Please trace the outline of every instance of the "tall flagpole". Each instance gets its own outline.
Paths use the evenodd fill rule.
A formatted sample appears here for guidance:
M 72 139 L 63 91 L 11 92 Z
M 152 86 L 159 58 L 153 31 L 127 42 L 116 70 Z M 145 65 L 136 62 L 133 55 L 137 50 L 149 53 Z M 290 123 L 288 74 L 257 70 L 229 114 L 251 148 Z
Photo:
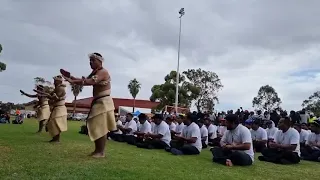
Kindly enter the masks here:
M 176 78 L 176 86 L 175 103 L 175 112 L 178 113 L 178 109 L 179 93 L 179 72 L 180 56 L 180 50 L 181 34 L 181 23 L 182 17 L 185 13 L 184 8 L 181 8 L 179 12 L 180 15 L 179 20 L 180 18 L 179 34 L 178 52 L 178 58 L 177 69 L 176 73 L 177 71 Z

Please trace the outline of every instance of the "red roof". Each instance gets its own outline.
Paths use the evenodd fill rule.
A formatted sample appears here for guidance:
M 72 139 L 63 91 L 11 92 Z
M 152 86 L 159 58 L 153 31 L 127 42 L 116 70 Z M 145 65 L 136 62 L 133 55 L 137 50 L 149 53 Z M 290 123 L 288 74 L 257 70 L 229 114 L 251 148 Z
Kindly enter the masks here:
M 159 102 L 152 102 L 148 100 L 140 100 L 136 99 L 135 102 L 135 107 L 140 108 L 149 108 L 147 109 L 155 108 L 157 105 L 158 107 Z M 134 103 L 133 99 L 115 98 L 113 98 L 115 108 L 118 109 L 119 107 L 120 106 L 133 107 Z M 87 107 L 89 108 L 93 99 L 93 97 L 89 97 L 91 98 L 87 98 L 76 100 L 76 106 L 79 107 Z M 74 103 L 69 103 L 72 104 Z M 68 102 L 67 104 L 69 104 Z

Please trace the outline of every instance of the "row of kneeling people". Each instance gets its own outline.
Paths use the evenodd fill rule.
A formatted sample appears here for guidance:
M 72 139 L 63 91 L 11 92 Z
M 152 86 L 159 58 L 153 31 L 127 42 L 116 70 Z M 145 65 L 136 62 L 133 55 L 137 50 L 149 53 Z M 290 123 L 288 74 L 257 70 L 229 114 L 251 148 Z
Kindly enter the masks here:
M 198 120 L 196 116 L 192 114 L 188 114 L 185 116 L 180 116 L 177 120 L 177 124 L 175 129 L 169 127 L 173 121 L 170 119 L 163 120 L 162 114 L 153 115 L 152 122 L 147 121 L 147 117 L 144 113 L 139 115 L 139 129 L 136 122 L 133 118 L 131 114 L 128 114 L 126 122 L 123 127 L 121 121 L 117 120 L 117 131 L 111 132 L 107 135 L 113 140 L 130 144 L 135 145 L 140 148 L 155 149 L 163 149 L 175 155 L 193 155 L 200 154 L 201 150 L 209 145 L 213 146 L 210 150 L 213 156 L 213 161 L 218 163 L 225 164 L 229 166 L 236 165 L 251 165 L 254 160 L 254 151 L 261 152 L 263 156 L 259 156 L 259 160 L 283 164 L 290 164 L 299 163 L 301 158 L 300 147 L 300 136 L 298 131 L 291 126 L 290 118 L 282 118 L 279 123 L 278 127 L 273 136 L 268 136 L 268 129 L 264 130 L 256 121 L 252 125 L 252 130 L 239 123 L 238 115 L 232 114 L 228 115 L 224 120 L 222 120 L 220 126 L 212 125 L 209 119 Z M 308 160 L 319 161 L 320 153 L 320 121 L 315 121 L 311 126 L 311 134 L 305 144 L 301 149 L 303 159 Z

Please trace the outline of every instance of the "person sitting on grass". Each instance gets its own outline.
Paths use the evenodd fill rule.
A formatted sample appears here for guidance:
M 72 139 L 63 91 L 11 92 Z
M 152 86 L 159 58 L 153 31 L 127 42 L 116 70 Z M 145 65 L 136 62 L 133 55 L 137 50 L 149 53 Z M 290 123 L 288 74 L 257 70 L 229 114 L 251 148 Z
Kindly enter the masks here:
M 300 148 L 305 146 L 305 144 L 308 139 L 308 137 L 310 133 L 306 130 L 302 129 L 300 124 L 296 123 L 295 125 L 294 123 L 294 128 L 299 132 L 300 138 Z
M 208 144 L 208 131 L 205 125 L 204 124 L 203 120 L 200 120 L 198 123 L 200 129 L 201 137 L 202 145 L 202 149 L 203 149 L 207 148 Z
M 184 116 L 185 115 L 180 115 L 182 114 L 178 115 L 176 121 L 177 121 L 176 130 L 174 132 L 170 132 L 176 135 L 181 135 L 182 132 L 185 126 L 183 122 Z
M 6 113 L 1 115 L 0 123 L 6 123 L 10 124 L 11 122 L 10 121 L 10 117 L 9 113 Z
M 225 122 L 225 119 L 222 119 L 221 117 L 220 121 L 220 125 L 219 123 L 217 134 L 217 138 L 219 138 L 219 143 L 220 141 L 227 129 Z M 219 144 L 220 146 L 220 143 Z
M 173 143 L 170 143 L 171 147 L 170 152 L 175 155 L 195 155 L 200 154 L 202 147 L 201 136 L 200 129 L 196 122 L 197 122 L 197 116 L 190 113 L 191 114 L 187 114 L 186 118 L 184 119 L 184 123 L 186 126 L 183 131 L 181 136 L 175 136 L 176 141 L 170 141 Z
M 278 125 L 279 129 L 276 134 L 275 137 L 274 141 L 269 141 L 269 143 L 268 148 L 263 149 L 261 153 L 262 153 L 262 155 L 257 158 L 261 161 L 265 161 L 280 164 L 296 164 L 300 162 L 300 136 L 298 132 L 298 131 L 291 127 L 291 122 L 289 117 L 282 117 L 280 120 Z
M 204 121 L 204 123 L 208 131 L 208 141 L 210 146 L 218 146 L 219 142 L 219 139 L 215 139 L 217 138 L 217 126 L 213 124 L 212 123 L 210 119 L 209 118 L 205 118 Z
M 255 151 L 256 152 L 260 152 L 266 147 L 267 141 L 268 139 L 266 130 L 261 127 L 260 126 L 260 120 L 254 120 L 252 124 L 251 135 L 253 142 L 253 147 Z
M 142 113 L 138 116 L 139 119 L 140 127 L 138 131 L 134 132 L 135 137 L 136 136 L 133 140 L 135 141 L 129 142 L 128 142 L 129 144 L 136 145 L 136 143 L 140 143 L 144 141 L 144 136 L 147 134 L 151 133 L 151 124 L 147 121 L 147 117 L 146 114 Z
M 23 115 L 24 114 L 19 114 L 21 115 L 17 115 L 15 119 L 15 120 L 12 121 L 12 124 L 23 124 L 23 118 L 24 120 Z
M 167 116 L 169 117 L 166 117 L 166 122 L 169 126 L 169 128 L 171 132 L 171 134 L 174 134 L 176 130 L 176 125 L 173 121 L 173 118 L 171 116 Z
M 121 136 L 122 132 L 118 127 L 121 126 L 119 127 L 123 127 L 122 121 L 120 120 L 120 116 L 117 114 L 115 114 L 115 117 L 117 129 L 116 131 L 112 131 L 107 134 L 108 139 L 109 137 L 114 140 L 116 141 L 115 139 L 120 136 Z
M 301 128 L 307 131 L 308 131 L 309 134 L 311 134 L 311 131 L 307 123 L 301 123 Z
M 311 122 L 310 128 L 312 132 L 308 137 L 308 139 L 306 143 L 306 146 L 301 148 L 301 154 L 304 160 L 311 161 L 316 161 L 320 162 L 320 120 L 315 120 L 312 124 Z
M 163 122 L 163 116 L 160 114 L 155 114 L 153 117 L 153 121 L 155 124 L 152 133 L 149 133 L 144 135 L 145 139 L 145 141 L 140 143 L 136 143 L 137 147 L 141 148 L 152 149 L 165 149 L 169 147 L 170 147 L 171 135 L 170 131 L 169 126 L 164 120 Z
M 234 114 L 230 114 L 225 117 L 227 129 L 221 140 L 221 147 L 216 147 L 210 148 L 213 156 L 213 162 L 230 166 L 237 165 L 241 166 L 245 166 L 252 165 L 254 158 L 254 153 L 252 145 L 252 140 L 250 130 L 241 124 L 240 124 L 238 116 Z
M 123 127 L 120 125 L 117 126 L 118 129 L 122 131 L 122 134 L 119 134 L 114 137 L 116 137 L 115 140 L 121 142 L 129 142 L 129 143 L 133 142 L 135 137 L 134 136 L 134 132 L 138 131 L 137 130 L 137 126 L 136 122 L 133 118 L 133 115 L 131 113 L 127 113 L 126 118 L 126 122 L 124 127 Z
M 278 129 L 279 128 L 275 127 L 275 123 L 271 120 L 270 120 L 266 122 L 267 129 L 266 130 L 268 138 L 268 141 L 273 141 L 276 133 L 278 130 Z
M 136 123 L 137 127 L 137 131 L 139 131 L 140 125 L 139 118 L 136 116 L 134 116 L 133 119 Z
M 250 131 L 251 129 L 251 128 L 253 121 L 254 117 L 251 117 L 253 118 L 247 119 L 244 123 L 245 127 L 247 127 Z

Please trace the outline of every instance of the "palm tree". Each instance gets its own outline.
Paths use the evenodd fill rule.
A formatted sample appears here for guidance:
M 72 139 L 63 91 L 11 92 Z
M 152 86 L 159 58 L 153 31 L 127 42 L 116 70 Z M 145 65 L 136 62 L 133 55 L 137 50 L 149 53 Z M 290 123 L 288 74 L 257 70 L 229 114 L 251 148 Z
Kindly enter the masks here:
M 6 64 L 2 62 L 0 62 L 0 72 L 7 70 L 6 69 Z M 3 50 L 1 43 L 0 45 L 0 55 L 2 51 L 2 48 Z
M 73 100 L 74 104 L 73 111 L 73 116 L 76 112 L 76 103 L 77 97 L 80 93 L 81 91 L 82 93 L 83 87 L 84 86 L 73 84 L 71 86 L 71 90 L 74 96 L 74 102 Z
M 128 85 L 128 89 L 134 100 L 133 103 L 134 101 L 133 108 L 133 113 L 135 110 L 135 101 L 137 94 L 138 94 L 141 87 L 141 85 L 137 80 L 135 77 L 134 79 L 130 81 Z

